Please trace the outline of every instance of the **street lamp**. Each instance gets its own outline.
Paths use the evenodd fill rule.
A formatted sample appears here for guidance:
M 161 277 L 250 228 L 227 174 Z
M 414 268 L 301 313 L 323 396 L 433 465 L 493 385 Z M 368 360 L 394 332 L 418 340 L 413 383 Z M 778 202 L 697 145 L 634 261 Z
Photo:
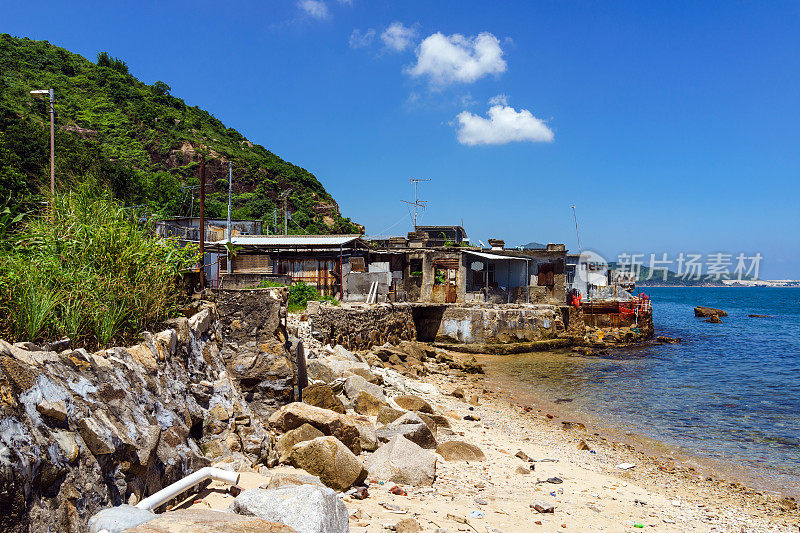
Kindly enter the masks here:
M 48 95 L 49 99 L 50 107 L 49 111 L 50 115 L 50 182 L 51 200 L 54 196 L 55 182 L 55 173 L 54 142 L 54 124 L 55 116 L 54 101 L 55 103 L 54 89 L 46 89 L 42 90 L 34 90 L 30 91 L 30 95 Z

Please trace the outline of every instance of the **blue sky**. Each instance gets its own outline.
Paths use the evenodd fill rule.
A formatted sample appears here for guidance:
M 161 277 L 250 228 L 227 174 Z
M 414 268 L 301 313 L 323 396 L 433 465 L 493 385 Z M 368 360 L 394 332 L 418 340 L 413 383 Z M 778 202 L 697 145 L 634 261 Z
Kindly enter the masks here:
M 514 245 L 531 241 L 562 242 L 577 250 L 571 205 L 576 205 L 582 245 L 614 259 L 619 252 L 664 253 L 762 253 L 762 278 L 800 277 L 800 4 L 791 2 L 472 2 L 302 0 L 281 2 L 120 3 L 108 2 L 56 3 L 2 2 L 1 32 L 47 40 L 93 59 L 100 49 L 126 60 L 132 73 L 147 83 L 164 80 L 175 95 L 201 107 L 284 158 L 313 172 L 339 202 L 342 213 L 367 226 L 367 234 L 405 233 L 411 226 L 406 203 L 412 193 L 409 177 L 433 179 L 422 187 L 422 197 L 429 201 L 423 224 L 464 224 L 473 242 L 497 236 Z

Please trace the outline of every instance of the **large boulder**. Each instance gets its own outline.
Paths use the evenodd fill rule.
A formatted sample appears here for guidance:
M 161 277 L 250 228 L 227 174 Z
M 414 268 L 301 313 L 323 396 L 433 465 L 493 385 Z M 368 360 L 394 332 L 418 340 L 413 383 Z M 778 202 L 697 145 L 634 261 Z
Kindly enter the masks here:
M 425 450 L 401 435 L 396 435 L 387 443 L 382 446 L 367 459 L 366 466 L 370 476 L 376 479 L 417 486 L 426 485 L 432 485 L 435 479 L 436 465 L 436 458 L 433 452 Z
M 376 430 L 377 437 L 380 442 L 386 442 L 392 439 L 395 435 L 400 435 L 424 448 L 433 449 L 437 447 L 437 442 L 435 437 L 429 426 L 415 413 L 409 412 L 403 415 L 394 421 Z
M 363 415 L 374 416 L 378 415 L 382 407 L 388 407 L 388 403 L 385 401 L 364 390 L 360 390 L 354 400 L 354 410 L 358 413 Z
M 295 485 L 274 490 L 252 489 L 243 491 L 236 497 L 231 505 L 231 510 L 239 515 L 254 516 L 272 522 L 278 522 L 291 527 L 299 533 L 344 533 L 349 531 L 349 518 L 347 508 L 332 489 L 311 485 Z
M 318 407 L 331 410 L 344 415 L 346 412 L 344 405 L 335 395 L 331 387 L 326 384 L 319 384 L 317 385 L 310 385 L 302 390 L 302 399 L 304 403 Z
M 381 408 L 377 415 L 377 424 L 388 424 L 394 421 L 404 415 L 408 411 L 401 410 L 387 406 L 382 408 Z
M 289 455 L 294 445 L 300 442 L 312 440 L 325 435 L 315 427 L 309 424 L 304 424 L 295 429 L 289 431 L 280 436 L 276 443 L 276 450 L 278 454 L 280 462 L 288 462 Z
M 301 470 L 297 470 L 295 471 L 286 471 L 274 473 L 271 477 L 266 488 L 269 490 L 274 490 L 288 486 L 310 484 L 320 486 L 324 486 L 318 476 L 315 476 L 308 474 Z
M 339 491 L 346 490 L 355 484 L 361 483 L 366 478 L 367 472 L 361 462 L 347 447 L 334 437 L 330 436 L 326 436 L 299 443 L 292 448 L 289 458 L 292 465 L 319 477 L 325 485 Z
M 710 317 L 714 315 L 721 317 L 726 317 L 728 316 L 726 311 L 719 309 L 702 306 L 698 306 L 694 308 L 694 312 L 696 317 Z
M 254 532 L 265 533 L 295 533 L 297 530 L 287 525 L 273 521 L 268 521 L 261 518 L 221 512 L 209 509 L 185 509 L 168 512 L 158 515 L 155 519 L 133 528 L 125 530 L 126 533 L 180 533 L 191 532 L 218 533 L 250 533 Z
M 304 424 L 310 424 L 326 435 L 331 435 L 336 437 L 356 454 L 361 453 L 360 434 L 356 423 L 348 416 L 300 402 L 294 402 L 281 408 L 272 414 L 269 418 L 270 425 L 280 431 L 288 431 L 299 427 Z
M 411 411 L 418 411 L 432 414 L 434 411 L 431 405 L 423 399 L 415 395 L 401 395 L 393 398 L 396 404 L 402 408 Z
M 375 397 L 385 402 L 386 398 L 381 387 L 369 382 L 363 377 L 356 375 L 352 375 L 344 381 L 344 392 L 349 399 L 353 400 L 358 396 L 359 391 L 363 390 Z
M 436 448 L 436 452 L 440 455 L 447 461 L 482 461 L 486 459 L 485 455 L 479 447 L 472 444 L 461 441 L 452 440 L 443 443 Z

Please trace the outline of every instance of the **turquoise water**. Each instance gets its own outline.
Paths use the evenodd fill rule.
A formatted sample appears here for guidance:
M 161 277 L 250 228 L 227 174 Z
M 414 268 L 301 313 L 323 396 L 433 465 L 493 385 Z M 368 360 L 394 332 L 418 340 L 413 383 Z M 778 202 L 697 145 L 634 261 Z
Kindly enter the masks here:
M 572 398 L 574 407 L 608 419 L 615 425 L 685 449 L 693 454 L 745 467 L 771 481 L 770 486 L 795 492 L 800 485 L 800 288 L 646 288 L 646 292 L 652 296 L 656 334 L 683 338 L 680 344 L 615 350 L 607 356 L 595 358 L 566 358 L 556 361 L 525 357 L 508 362 L 505 370 L 534 385 L 537 390 L 555 398 Z M 697 304 L 726 310 L 729 316 L 720 324 L 705 323 L 692 313 Z M 749 318 L 748 314 L 772 315 L 768 318 Z

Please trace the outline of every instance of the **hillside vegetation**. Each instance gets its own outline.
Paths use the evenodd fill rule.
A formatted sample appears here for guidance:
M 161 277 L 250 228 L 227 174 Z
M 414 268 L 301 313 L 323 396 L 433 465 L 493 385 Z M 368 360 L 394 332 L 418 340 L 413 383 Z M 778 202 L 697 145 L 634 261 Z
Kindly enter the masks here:
M 56 176 L 58 185 L 63 191 L 88 180 L 109 190 L 125 204 L 140 206 L 156 216 L 199 215 L 195 191 L 183 187 L 199 184 L 199 163 L 201 154 L 206 154 L 207 217 L 224 217 L 227 211 L 227 162 L 234 161 L 234 217 L 272 221 L 281 191 L 291 188 L 289 207 L 293 221 L 289 230 L 298 233 L 359 233 L 360 227 L 340 215 L 337 204 L 313 174 L 278 157 L 260 145 L 254 144 L 207 112 L 170 94 L 170 87 L 161 80 L 149 86 L 133 77 L 124 61 L 100 52 L 96 63 L 46 42 L 0 34 L 0 204 L 28 210 L 41 206 L 42 191 L 49 187 L 49 120 L 47 99 L 30 96 L 29 90 L 55 88 L 57 100 Z

